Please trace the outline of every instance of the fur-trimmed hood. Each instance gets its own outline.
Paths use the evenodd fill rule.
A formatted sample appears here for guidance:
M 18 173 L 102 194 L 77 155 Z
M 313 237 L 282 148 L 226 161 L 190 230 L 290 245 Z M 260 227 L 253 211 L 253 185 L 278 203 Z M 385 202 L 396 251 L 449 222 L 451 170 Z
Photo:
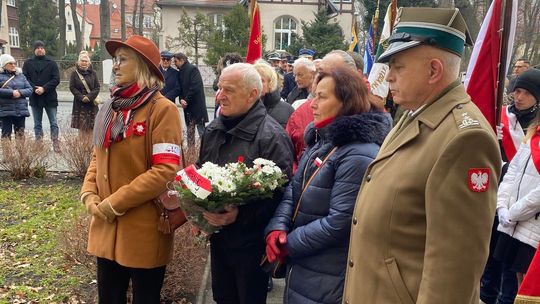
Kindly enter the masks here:
M 21 68 L 20 67 L 16 67 L 15 74 L 15 75 L 19 75 L 23 73 Z M 2 67 L 0 67 L 0 74 L 5 72 L 5 69 Z
M 316 129 L 313 122 L 309 124 L 305 131 L 304 140 L 308 146 L 312 145 L 321 138 L 330 140 L 333 146 L 341 146 L 353 142 L 382 144 L 386 136 L 389 132 L 391 128 L 391 120 L 387 113 L 377 112 L 370 112 L 349 116 L 344 116 L 336 118 L 332 123 L 325 127 L 320 129 Z

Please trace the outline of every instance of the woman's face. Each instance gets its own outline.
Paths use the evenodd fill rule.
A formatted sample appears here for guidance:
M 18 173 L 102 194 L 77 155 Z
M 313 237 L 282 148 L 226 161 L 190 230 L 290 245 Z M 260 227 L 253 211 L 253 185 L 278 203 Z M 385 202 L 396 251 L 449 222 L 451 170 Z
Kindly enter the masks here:
M 262 94 L 260 95 L 265 95 L 269 93 L 270 91 L 270 82 L 267 78 L 262 75 L 261 74 L 262 86 Z
M 129 51 L 125 49 L 119 49 L 116 53 L 116 58 L 115 63 L 113 66 L 113 70 L 115 74 L 115 83 L 119 86 L 125 86 L 136 82 L 137 61 L 135 57 L 137 55 L 133 52 Z
M 78 64 L 79 62 L 79 67 L 83 70 L 87 70 L 89 66 L 90 61 L 89 60 L 87 57 L 83 57 L 79 60 Z
M 315 96 L 311 104 L 311 107 L 313 111 L 314 118 L 314 122 L 317 123 L 325 120 L 332 117 L 336 117 L 341 110 L 343 106 L 342 102 L 338 100 L 334 93 L 335 85 L 334 80 L 330 77 L 325 77 L 318 83 L 315 92 Z
M 4 67 L 4 69 L 8 71 L 9 72 L 15 72 L 16 68 L 16 64 L 14 62 L 11 62 L 7 63 Z

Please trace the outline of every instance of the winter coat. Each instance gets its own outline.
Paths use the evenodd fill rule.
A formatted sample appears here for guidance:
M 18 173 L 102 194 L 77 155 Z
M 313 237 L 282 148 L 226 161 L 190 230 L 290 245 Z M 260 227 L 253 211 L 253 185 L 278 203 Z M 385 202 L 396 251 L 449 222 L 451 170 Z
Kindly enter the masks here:
M 286 101 L 287 97 L 291 91 L 297 86 L 294 75 L 291 71 L 290 73 L 285 74 L 283 78 L 284 78 L 283 83 L 283 87 L 280 93 L 280 96 Z
M 29 117 L 30 115 L 28 108 L 28 102 L 26 98 L 32 94 L 33 90 L 23 73 L 21 69 L 17 67 L 15 73 L 15 77 L 7 83 L 4 87 L 0 89 L 0 117 Z M 6 71 L 2 68 L 0 68 L 0 87 L 4 85 L 7 80 L 13 76 L 13 74 Z M 22 96 L 18 98 L 13 98 L 13 90 L 18 90 Z
M 289 256 L 287 284 L 284 297 L 287 304 L 341 303 L 346 267 L 352 213 L 362 177 L 367 167 L 375 157 L 386 135 L 391 127 L 381 113 L 366 113 L 357 115 L 336 118 L 329 126 L 316 130 L 312 122 L 306 130 L 305 140 L 308 147 L 299 164 L 299 169 L 287 189 L 283 199 L 266 229 L 266 234 L 274 230 L 288 231 L 286 246 Z M 338 147 L 334 154 L 330 156 L 304 190 L 302 202 L 299 202 L 303 187 L 302 183 L 308 180 L 317 168 L 315 159 L 323 160 L 334 146 Z M 301 203 L 294 225 L 291 226 L 291 219 L 296 206 Z
M 88 250 L 91 255 L 115 261 L 123 266 L 135 268 L 153 268 L 166 265 L 172 257 L 173 234 L 166 235 L 158 231 L 159 211 L 152 200 L 166 190 L 166 183 L 174 179 L 180 165 L 170 162 L 154 162 L 149 170 L 147 159 L 160 160 L 160 153 L 164 150 L 175 151 L 182 144 L 179 112 L 174 104 L 157 92 L 146 104 L 136 109 L 132 122 L 132 127 L 139 123 L 151 127 L 151 135 L 146 132 L 140 136 L 132 132 L 130 136 L 119 142 L 114 143 L 108 148 L 94 148 L 93 155 L 80 193 L 89 192 L 98 194 L 101 199 L 108 199 L 114 209 L 119 213 L 126 213 L 110 223 L 94 216 L 90 224 L 88 240 Z M 152 104 L 154 109 L 149 117 L 148 113 Z
M 100 84 L 96 72 L 90 67 L 86 70 L 81 69 L 76 65 L 76 71 L 74 70 L 70 76 L 69 89 L 74 96 L 73 101 L 71 126 L 72 128 L 86 130 L 92 130 L 94 125 L 94 121 L 99 107 L 93 103 L 94 99 L 99 95 L 100 89 Z M 78 74 L 77 71 L 83 76 L 91 92 L 87 92 L 87 91 Z M 83 102 L 85 95 L 90 100 L 87 102 Z
M 165 85 L 161 92 L 166 98 L 175 103 L 176 98 L 180 93 L 180 86 L 178 82 L 178 71 L 170 66 L 166 71 L 160 66 L 159 68 L 163 75 L 165 80 Z
M 295 103 L 293 102 L 300 99 L 304 99 L 308 98 L 309 94 L 308 90 L 306 88 L 300 89 L 297 85 L 288 95 L 286 99 L 286 102 L 290 104 L 291 104 Z
M 540 174 L 533 162 L 531 155 L 530 140 L 526 143 L 522 143 L 517 153 L 510 163 L 509 168 L 502 182 L 499 187 L 497 198 L 497 208 L 503 207 L 509 209 L 508 216 L 509 220 L 518 223 L 514 226 L 504 227 L 499 223 L 498 230 L 507 234 L 537 249 L 540 239 L 540 218 L 538 218 L 538 212 L 540 212 Z
M 42 95 L 38 95 L 34 92 L 30 97 L 30 106 L 47 107 L 56 107 L 58 103 L 56 88 L 60 82 L 59 70 L 55 61 L 46 56 L 40 60 L 35 56 L 26 60 L 23 66 L 23 72 L 34 91 L 38 85 L 44 88 L 44 92 Z M 37 62 L 42 61 L 44 62 Z
M 256 102 L 243 119 L 234 127 L 228 131 L 222 121 L 223 116 L 218 116 L 207 126 L 202 137 L 200 153 L 198 164 L 202 164 L 209 161 L 219 165 L 236 162 L 239 156 L 243 156 L 246 164 L 250 167 L 256 158 L 263 158 L 274 161 L 290 178 L 293 156 L 293 150 L 290 140 L 281 126 L 271 117 L 267 114 L 265 108 L 261 102 Z M 239 212 L 235 222 L 225 227 L 218 233 L 212 235 L 211 242 L 220 242 L 220 247 L 234 249 L 244 249 L 264 246 L 264 228 L 273 214 L 277 204 L 281 201 L 282 191 L 275 194 L 273 199 L 252 203 L 239 207 Z
M 203 82 L 199 69 L 194 65 L 186 61 L 180 68 L 178 72 L 178 80 L 180 87 L 180 92 L 179 97 L 187 102 L 187 106 L 184 110 L 185 120 L 187 126 L 192 122 L 199 124 L 208 122 L 208 114 L 206 108 L 206 103 Z
M 294 111 L 293 107 L 289 104 L 281 100 L 279 93 L 280 92 L 276 90 L 267 94 L 262 97 L 263 103 L 266 108 L 268 114 L 272 117 L 284 128 L 286 127 L 289 118 Z
M 291 115 L 288 121 L 286 126 L 286 130 L 293 143 L 295 151 L 295 155 L 294 172 L 296 172 L 296 168 L 297 164 L 301 157 L 305 149 L 304 136 L 304 132 L 306 128 L 313 120 L 313 111 L 311 108 L 311 100 L 307 100 L 307 101 L 295 110 Z
M 501 158 L 495 134 L 483 115 L 470 99 L 463 86 L 456 81 L 445 89 L 439 98 L 428 104 L 412 116 L 406 113 L 388 135 L 377 156 L 366 171 L 353 215 L 347 269 L 343 299 L 344 303 L 394 304 L 478 304 L 479 294 L 479 283 L 488 255 L 489 243 L 496 203 L 497 186 L 501 168 Z

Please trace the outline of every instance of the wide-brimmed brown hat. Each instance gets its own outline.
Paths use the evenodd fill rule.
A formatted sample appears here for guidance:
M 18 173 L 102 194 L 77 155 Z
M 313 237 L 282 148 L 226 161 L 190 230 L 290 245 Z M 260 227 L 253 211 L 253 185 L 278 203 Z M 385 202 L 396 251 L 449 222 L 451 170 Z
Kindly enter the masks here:
M 163 81 L 164 81 L 164 77 L 159 68 L 160 60 L 160 52 L 157 46 L 150 40 L 144 37 L 137 35 L 133 35 L 124 42 L 115 40 L 110 40 L 105 43 L 105 46 L 108 52 L 111 56 L 115 56 L 115 54 L 118 48 L 123 47 L 129 48 L 136 52 L 149 66 L 151 71 Z

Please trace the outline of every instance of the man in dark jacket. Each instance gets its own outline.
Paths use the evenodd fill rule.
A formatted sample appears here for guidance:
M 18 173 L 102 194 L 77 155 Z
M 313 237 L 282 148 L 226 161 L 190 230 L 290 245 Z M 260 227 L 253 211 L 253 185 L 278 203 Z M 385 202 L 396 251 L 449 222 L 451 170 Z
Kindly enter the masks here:
M 60 154 L 59 135 L 59 130 L 57 120 L 57 110 L 58 102 L 56 88 L 59 83 L 59 70 L 56 62 L 46 56 L 45 43 L 39 40 L 34 43 L 34 52 L 35 56 L 26 60 L 23 66 L 23 72 L 32 87 L 34 92 L 30 97 L 30 104 L 34 121 L 34 129 L 36 140 L 42 140 L 43 136 L 42 121 L 43 111 L 44 109 L 50 122 L 51 134 L 54 151 Z
M 262 84 L 260 76 L 253 66 L 243 63 L 236 63 L 224 69 L 219 79 L 220 93 L 218 97 L 221 107 L 221 114 L 208 125 L 202 138 L 199 160 L 199 165 L 209 161 L 221 166 L 236 161 L 241 155 L 247 165 L 251 166 L 254 159 L 261 158 L 272 160 L 290 177 L 293 158 L 293 149 L 289 138 L 280 125 L 266 113 L 265 107 L 259 100 Z M 276 191 L 274 198 L 255 202 L 242 206 L 229 208 L 223 214 L 205 213 L 204 217 L 211 225 L 224 227 L 219 231 L 211 236 L 211 263 L 213 296 L 216 303 L 257 304 L 266 303 L 268 277 L 259 266 L 265 247 L 263 231 L 281 198 L 283 191 Z
M 206 108 L 206 104 L 203 83 L 199 69 L 194 65 L 189 62 L 187 56 L 182 53 L 174 53 L 175 64 L 179 70 L 178 75 L 178 79 L 180 87 L 180 103 L 184 110 L 184 115 L 188 133 L 188 143 L 194 143 L 194 129 L 190 127 L 193 123 L 196 127 L 199 135 L 201 136 L 204 130 L 205 123 L 208 122 L 208 114 Z
M 173 55 L 170 51 L 163 51 L 159 54 L 161 55 L 160 70 L 164 77 L 165 81 L 165 85 L 161 92 L 166 98 L 170 100 L 174 103 L 176 98 L 180 93 L 180 87 L 178 81 L 178 71 L 171 66 L 171 62 Z

